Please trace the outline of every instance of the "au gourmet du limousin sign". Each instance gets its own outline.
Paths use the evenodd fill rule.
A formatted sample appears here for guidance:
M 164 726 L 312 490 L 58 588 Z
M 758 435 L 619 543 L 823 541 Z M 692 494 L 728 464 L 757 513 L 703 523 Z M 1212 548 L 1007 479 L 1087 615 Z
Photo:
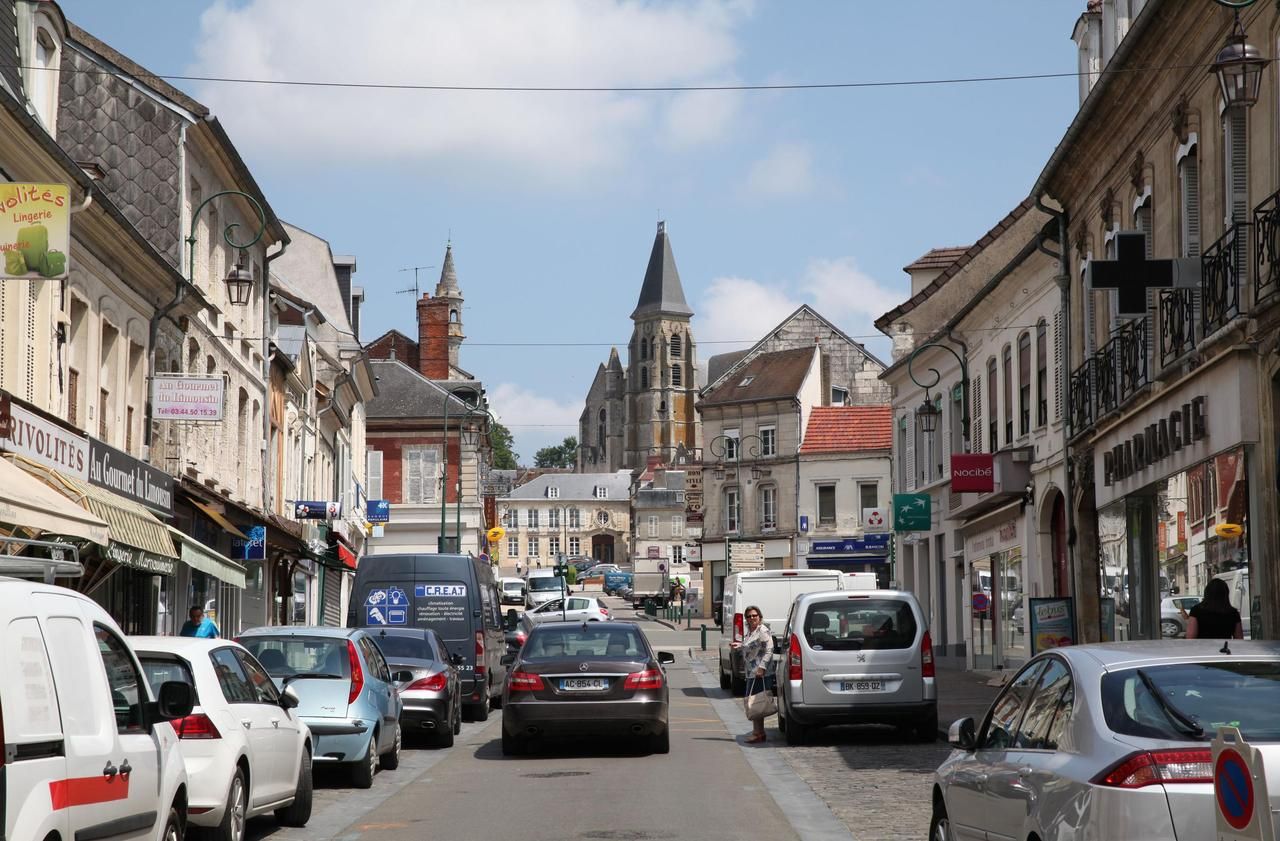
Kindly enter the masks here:
M 216 422 L 223 420 L 225 383 L 221 376 L 206 377 L 202 376 L 169 376 L 157 375 L 152 381 L 153 415 L 155 420 L 198 422 Z
M 0 267 L 0 279 L 33 278 L 66 278 L 70 237 L 70 210 L 69 187 L 60 184 L 0 183 L 0 251 L 3 255 L 3 263 Z

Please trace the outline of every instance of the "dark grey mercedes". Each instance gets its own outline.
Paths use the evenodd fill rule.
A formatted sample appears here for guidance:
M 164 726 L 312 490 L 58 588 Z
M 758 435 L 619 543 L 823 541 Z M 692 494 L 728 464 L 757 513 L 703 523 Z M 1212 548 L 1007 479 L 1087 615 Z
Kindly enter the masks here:
M 675 661 L 669 652 L 654 652 L 637 624 L 613 621 L 584 623 L 570 622 L 536 624 L 518 654 L 509 654 L 510 664 L 504 692 L 502 746 L 504 755 L 523 754 L 532 740 L 568 736 L 611 736 L 645 740 L 652 753 L 669 752 L 668 706 L 669 700 L 664 665 Z

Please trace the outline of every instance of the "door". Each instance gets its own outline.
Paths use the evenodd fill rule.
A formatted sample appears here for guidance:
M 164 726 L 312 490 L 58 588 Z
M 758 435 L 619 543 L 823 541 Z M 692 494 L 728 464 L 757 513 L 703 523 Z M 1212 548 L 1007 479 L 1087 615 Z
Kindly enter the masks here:
M 580 597 L 569 597 L 567 600 L 567 609 L 565 613 L 568 621 L 587 621 L 595 617 L 590 608 L 593 606 L 593 600 L 588 598 Z
M 292 795 L 296 790 L 297 778 L 299 766 L 300 724 L 296 716 L 296 710 L 284 710 L 280 704 L 280 695 L 269 675 L 248 652 L 241 649 L 231 649 L 238 663 L 243 670 L 253 694 L 255 705 L 267 719 L 271 759 L 273 771 L 270 789 L 263 792 L 264 799 L 278 800 Z
M 1028 700 L 1044 663 L 1037 661 L 1022 670 L 999 695 L 978 734 L 977 748 L 952 767 L 946 795 L 946 804 L 957 838 L 963 841 L 1008 841 L 1007 837 L 996 833 L 988 834 L 998 822 L 994 813 L 1001 805 L 994 803 L 988 784 L 997 767 L 1004 763 L 1020 724 Z
M 0 651 L 0 673 L 7 676 L 0 690 L 6 700 L 4 742 L 12 749 L 5 766 L 3 788 L 22 805 L 30 792 L 39 798 L 49 780 L 64 780 L 68 777 L 58 697 L 44 636 L 36 617 L 28 616 L 12 620 L 4 634 L 6 644 Z M 20 806 L 7 809 L 7 820 L 15 823 L 0 827 L 0 832 L 9 838 L 36 837 L 44 832 L 33 821 L 44 823 L 45 815 Z M 48 828 L 69 837 L 66 810 L 53 813 L 53 825 Z
M 274 751 L 271 717 L 257 701 L 257 696 L 232 647 L 226 646 L 210 652 L 210 659 L 230 721 L 225 725 L 236 729 L 244 735 L 250 771 L 248 800 L 252 809 L 275 800 L 274 793 L 278 790 L 280 770 Z
M 366 674 L 381 720 L 379 744 L 378 748 L 380 753 L 389 752 L 394 745 L 399 716 L 398 695 L 391 679 L 390 669 L 377 646 L 369 637 L 361 636 L 359 640 L 359 648 L 365 662 Z
M 506 651 L 505 633 L 503 628 L 499 594 L 491 576 L 481 574 L 480 579 L 483 597 L 481 607 L 483 615 L 478 625 L 483 635 L 485 654 L 484 659 L 488 677 L 488 686 L 500 695 L 506 679 L 507 667 L 500 662 Z

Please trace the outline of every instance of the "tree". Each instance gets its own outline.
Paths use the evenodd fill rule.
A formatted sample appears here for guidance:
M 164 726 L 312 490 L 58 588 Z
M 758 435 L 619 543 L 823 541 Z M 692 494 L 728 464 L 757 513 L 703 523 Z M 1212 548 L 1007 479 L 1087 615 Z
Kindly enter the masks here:
M 490 426 L 490 440 L 492 448 L 492 467 L 496 469 L 513 470 L 517 468 L 519 455 L 513 451 L 513 436 L 509 429 L 496 421 Z
M 560 445 L 553 445 L 539 449 L 535 454 L 535 466 L 542 468 L 571 468 L 576 463 L 578 444 L 576 437 L 570 436 L 565 438 Z

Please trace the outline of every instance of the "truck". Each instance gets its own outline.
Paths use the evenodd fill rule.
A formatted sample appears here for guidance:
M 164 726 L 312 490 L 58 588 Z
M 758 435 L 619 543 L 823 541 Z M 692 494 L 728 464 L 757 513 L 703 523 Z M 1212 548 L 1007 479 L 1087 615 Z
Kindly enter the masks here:
M 631 602 L 637 610 L 643 607 L 646 601 L 650 599 L 659 607 L 665 607 L 670 595 L 669 561 L 664 558 L 636 557 L 633 563 Z

